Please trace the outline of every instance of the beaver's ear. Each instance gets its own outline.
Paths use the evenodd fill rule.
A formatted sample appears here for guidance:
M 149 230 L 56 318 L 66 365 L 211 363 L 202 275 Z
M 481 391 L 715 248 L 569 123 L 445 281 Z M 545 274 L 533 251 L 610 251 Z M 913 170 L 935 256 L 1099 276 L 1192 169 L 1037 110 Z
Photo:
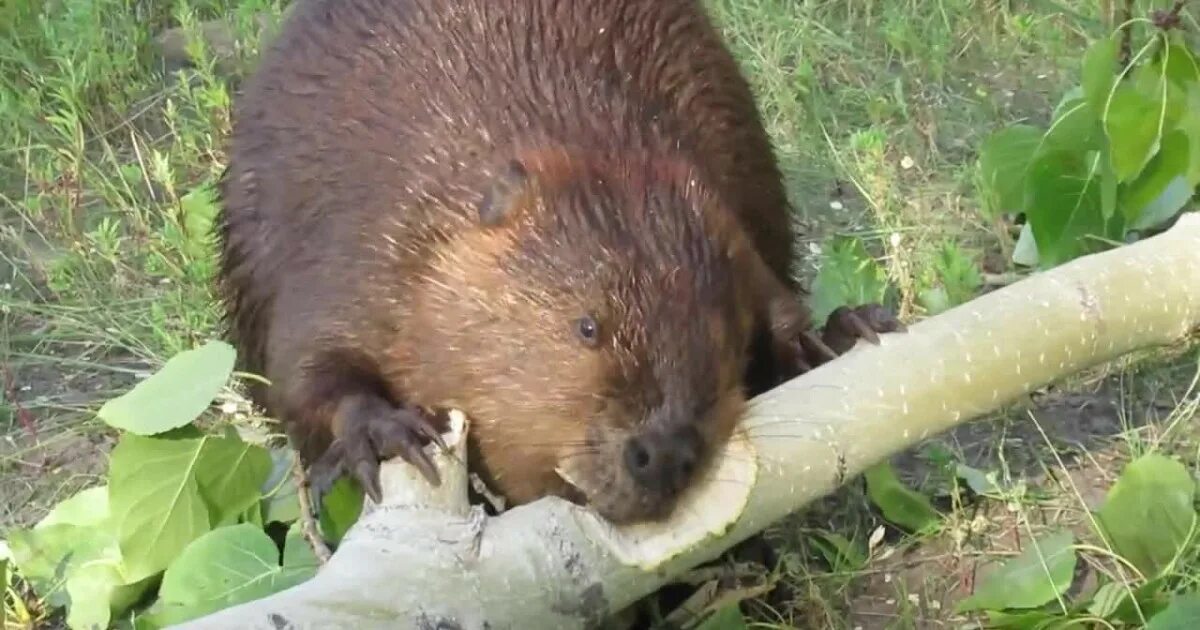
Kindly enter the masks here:
M 500 168 L 490 181 L 477 208 L 477 218 L 482 225 L 490 227 L 497 226 L 505 222 L 527 202 L 531 193 L 531 178 L 528 170 L 520 160 L 511 159 Z

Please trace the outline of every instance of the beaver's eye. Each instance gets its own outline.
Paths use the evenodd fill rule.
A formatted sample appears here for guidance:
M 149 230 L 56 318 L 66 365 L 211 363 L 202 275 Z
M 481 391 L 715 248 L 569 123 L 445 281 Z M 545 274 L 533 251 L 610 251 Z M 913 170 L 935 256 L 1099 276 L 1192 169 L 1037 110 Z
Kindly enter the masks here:
M 576 320 L 575 324 L 577 334 L 582 342 L 589 346 L 593 346 L 598 342 L 599 334 L 599 327 L 594 317 L 590 315 L 586 315 Z

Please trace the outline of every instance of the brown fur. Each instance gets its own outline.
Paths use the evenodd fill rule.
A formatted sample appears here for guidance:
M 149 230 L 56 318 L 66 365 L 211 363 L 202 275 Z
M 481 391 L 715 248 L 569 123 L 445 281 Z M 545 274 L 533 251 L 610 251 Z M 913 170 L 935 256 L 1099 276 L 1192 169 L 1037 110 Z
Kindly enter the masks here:
M 682 459 L 690 443 L 700 466 L 740 418 L 751 365 L 771 365 L 769 331 L 781 338 L 810 323 L 791 293 L 792 234 L 782 181 L 747 85 L 698 3 L 692 0 L 302 0 L 238 98 L 229 167 L 222 182 L 222 285 L 233 336 L 246 369 L 261 373 L 274 383 L 255 398 L 284 422 L 306 462 L 314 461 L 333 440 L 334 411 L 347 395 L 378 397 L 393 405 L 461 408 L 474 419 L 473 436 L 490 482 L 517 504 L 548 494 L 583 494 L 601 513 L 618 522 L 661 516 L 689 476 L 639 484 L 631 479 L 621 451 L 629 436 L 641 436 Z M 587 313 L 600 325 L 595 343 L 580 342 L 575 323 Z M 581 487 L 571 489 L 554 470 L 564 469 Z

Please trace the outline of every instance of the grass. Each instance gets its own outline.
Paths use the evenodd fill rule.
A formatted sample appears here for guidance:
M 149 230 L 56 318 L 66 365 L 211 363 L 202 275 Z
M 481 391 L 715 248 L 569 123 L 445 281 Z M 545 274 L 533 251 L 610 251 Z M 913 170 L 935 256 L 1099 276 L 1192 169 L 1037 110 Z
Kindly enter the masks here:
M 214 209 L 211 186 L 221 169 L 233 85 L 248 71 L 283 4 L 282 0 L 94 0 L 90 2 L 12 0 L 0 6 L 0 432 L 0 529 L 32 523 L 53 503 L 94 480 L 111 438 L 89 415 L 97 402 L 121 390 L 170 356 L 213 334 L 217 316 L 208 279 L 214 266 L 207 230 Z M 1012 236 L 980 218 L 973 180 L 975 149 L 990 130 L 1026 117 L 1042 125 L 1075 75 L 1085 43 L 1109 29 L 1103 3 L 1074 0 L 823 0 L 709 0 L 709 4 L 752 82 L 784 168 L 807 250 L 818 252 L 832 234 L 866 237 L 900 290 L 902 315 L 920 315 L 918 296 L 943 242 L 956 242 L 988 273 L 1006 272 Z M 1071 380 L 1028 404 L 930 441 L 897 460 L 906 477 L 932 495 L 949 516 L 941 532 L 919 541 L 891 530 L 873 547 L 865 542 L 882 523 L 854 483 L 774 531 L 785 551 L 782 572 L 793 598 L 775 610 L 754 606 L 761 617 L 797 627 L 925 628 L 953 624 L 953 602 L 967 593 L 982 561 L 1018 546 L 1047 519 L 1087 522 L 1081 506 L 1093 506 L 1128 458 L 1147 449 L 1181 450 L 1193 466 L 1195 397 L 1184 397 L 1196 371 L 1195 355 L 1178 350 L 1123 360 Z M 951 501 L 953 481 L 940 472 L 947 462 L 965 462 L 1012 483 L 1001 496 L 969 505 Z M 201 22 L 230 17 L 232 38 L 188 47 L 196 65 L 175 74 L 179 50 L 165 56 L 155 37 L 169 27 L 197 33 Z M 832 531 L 863 547 L 862 561 L 842 562 L 819 542 Z M 811 262 L 797 272 L 811 276 Z

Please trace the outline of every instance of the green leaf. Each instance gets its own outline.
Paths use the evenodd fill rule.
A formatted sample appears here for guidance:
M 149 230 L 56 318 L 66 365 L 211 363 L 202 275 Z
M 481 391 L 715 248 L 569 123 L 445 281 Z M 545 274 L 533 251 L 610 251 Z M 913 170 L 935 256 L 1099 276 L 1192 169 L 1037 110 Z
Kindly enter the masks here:
M 110 456 L 109 498 L 112 512 L 119 521 L 116 527 L 119 545 L 125 560 L 127 576 L 136 580 L 154 575 L 166 568 L 177 555 L 194 540 L 211 529 L 210 510 L 205 503 L 196 477 L 198 463 L 207 438 L 174 440 L 125 434 Z
M 270 451 L 272 462 L 272 471 L 262 488 L 264 511 L 263 519 L 268 523 L 275 522 L 290 523 L 299 518 L 300 510 L 297 489 L 291 470 L 295 459 L 294 449 L 289 448 L 277 448 Z
M 812 296 L 810 304 L 814 320 L 820 322 L 825 320 L 833 310 L 844 305 L 857 305 L 884 301 L 888 286 L 886 273 L 869 254 L 861 240 L 856 238 L 839 236 L 831 239 L 821 263 L 821 267 L 812 284 Z
M 1043 152 L 1035 159 L 1029 174 L 1025 211 L 1037 245 L 1039 264 L 1046 269 L 1091 251 L 1095 246 L 1085 238 L 1090 235 L 1105 236 L 1106 228 L 1102 215 L 1098 154 L 1088 155 L 1076 151 L 1057 150 Z
M 1043 131 L 1030 125 L 1017 124 L 994 133 L 983 142 L 979 151 L 979 170 L 981 178 L 982 205 L 988 217 L 993 218 L 1005 212 L 1020 212 L 1023 207 L 1023 192 L 1027 170 L 1043 139 Z
M 831 532 L 818 532 L 811 541 L 817 547 L 833 572 L 845 572 L 858 570 L 865 566 L 867 560 L 867 556 L 860 547 L 839 534 Z
M 32 529 L 10 532 L 12 550 L 22 576 L 51 607 L 67 607 L 67 620 L 70 627 L 107 627 L 112 616 L 122 613 L 139 600 L 153 584 L 147 580 L 130 580 L 124 573 L 121 555 L 115 538 L 107 525 L 107 507 L 96 500 L 95 489 L 91 489 L 63 502 L 72 506 L 57 513 L 54 519 L 45 519 Z M 73 514 L 81 516 L 79 524 L 68 522 Z M 78 511 L 78 506 L 89 505 L 88 510 Z
M 1186 178 L 1189 184 L 1193 186 L 1200 185 L 1200 83 L 1191 89 L 1188 94 L 1188 111 L 1181 119 L 1178 128 L 1188 139 L 1189 153 L 1188 167 L 1186 173 Z
M 210 510 L 210 522 L 215 524 L 225 522 L 257 504 L 261 497 L 261 488 L 271 471 L 271 459 L 267 450 L 260 446 L 244 442 L 234 437 L 209 437 L 204 444 L 195 468 L 198 487 Z
M 748 628 L 747 624 L 740 610 L 739 606 L 736 602 L 724 606 L 716 610 L 707 618 L 703 622 L 696 626 L 696 630 L 742 630 Z
M 1150 161 L 1141 175 L 1124 190 L 1121 196 L 1121 207 L 1131 229 L 1144 229 L 1157 226 L 1168 220 L 1187 204 L 1193 195 L 1196 188 L 1186 180 L 1191 157 L 1189 139 L 1183 131 L 1178 130 L 1164 136 L 1161 149 Z
M 65 572 L 69 570 L 76 558 L 75 552 L 77 548 L 91 545 L 88 541 L 80 536 L 79 528 L 68 524 L 58 524 L 41 528 L 12 530 L 6 533 L 15 565 L 20 575 L 40 598 L 44 599 L 50 607 L 60 607 L 70 603 L 63 583 Z
M 975 468 L 962 464 L 956 464 L 956 474 L 959 478 L 963 479 L 972 490 L 978 494 L 982 495 L 991 494 L 998 494 L 1001 490 L 989 474 Z
M 1089 105 L 1097 112 L 1104 111 L 1111 90 L 1116 80 L 1119 41 L 1116 37 L 1110 36 L 1094 42 L 1088 49 L 1083 58 L 1081 82 L 1084 94 Z
M 1166 608 L 1151 618 L 1146 626 L 1146 630 L 1193 630 L 1200 622 L 1200 592 L 1192 592 L 1174 596 Z
M 228 380 L 234 367 L 235 350 L 225 342 L 211 341 L 198 348 L 182 352 L 173 357 L 157 372 L 124 394 L 105 403 L 97 415 L 110 426 L 140 435 L 152 435 L 180 427 L 193 421 L 206 410 Z
M 1036 540 L 1018 555 L 988 574 L 978 582 L 974 594 L 960 601 L 957 607 L 958 612 L 987 609 L 995 610 L 1035 608 L 1044 605 L 1064 593 L 1071 584 L 1077 559 L 1073 548 L 1074 536 L 1069 530 L 1046 535 Z
M 1106 143 L 1101 149 L 1100 166 L 1101 215 L 1106 222 L 1112 220 L 1116 214 L 1119 185 L 1115 172 L 1112 167 L 1110 152 L 1112 147 Z
M 311 570 L 311 574 L 315 574 L 320 565 L 319 560 L 309 543 L 304 537 L 299 523 L 294 523 L 287 532 L 282 559 L 282 565 L 287 569 L 302 572 Z
M 337 480 L 322 499 L 320 513 L 318 518 L 322 532 L 325 538 L 334 544 L 338 543 L 360 515 L 363 503 L 363 493 L 359 485 L 346 475 Z
M 1097 515 L 1103 533 L 1115 552 L 1130 562 L 1148 578 L 1156 577 L 1169 567 L 1176 555 L 1186 543 L 1196 522 L 1196 512 L 1194 506 L 1195 483 L 1187 469 L 1180 463 L 1159 454 L 1147 454 L 1128 464 L 1109 492 Z
M 1161 101 L 1142 93 L 1129 84 L 1119 84 L 1115 91 L 1105 118 L 1105 129 L 1112 144 L 1110 156 L 1113 170 L 1120 183 L 1132 181 L 1140 173 L 1157 149 L 1161 110 Z
M 184 550 L 165 572 L 159 594 L 170 614 L 171 622 L 178 623 L 246 602 L 256 600 L 300 583 L 315 574 L 315 564 L 280 565 L 280 552 L 266 532 L 250 524 L 239 524 L 214 530 L 197 539 Z
M 864 473 L 868 495 L 888 521 L 914 532 L 922 532 L 937 525 L 942 517 L 932 506 L 927 497 L 903 485 L 888 462 L 883 461 L 867 469 Z
M 114 612 L 118 614 L 135 601 L 140 592 L 134 590 L 131 597 L 128 589 L 122 593 L 122 588 L 127 583 L 121 573 L 121 555 L 115 544 L 109 544 L 85 562 L 75 567 L 66 579 L 66 590 L 70 598 L 67 621 L 70 628 L 108 628 Z
M 1186 90 L 1200 82 L 1200 63 L 1187 47 L 1174 42 L 1162 49 L 1161 65 L 1164 69 L 1164 73 L 1167 79 L 1181 89 Z
M 85 527 L 96 526 L 102 527 L 107 526 L 107 521 L 110 514 L 108 504 L 108 488 L 104 485 L 84 489 L 59 503 L 36 524 L 34 528 L 41 528 L 59 524 L 66 524 Z
M 1086 100 L 1082 98 L 1065 100 L 1055 112 L 1052 124 L 1045 134 L 1041 150 L 1067 150 L 1079 152 L 1101 149 L 1104 145 L 1104 129 L 1102 123 Z

